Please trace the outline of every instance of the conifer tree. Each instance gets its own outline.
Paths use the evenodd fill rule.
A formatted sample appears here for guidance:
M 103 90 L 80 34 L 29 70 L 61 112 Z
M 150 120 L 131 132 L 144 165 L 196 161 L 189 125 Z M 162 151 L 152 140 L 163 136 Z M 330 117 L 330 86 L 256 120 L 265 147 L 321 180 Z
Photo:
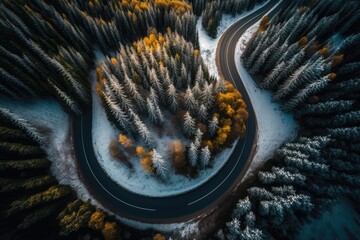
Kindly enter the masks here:
M 210 160 L 211 156 L 211 153 L 208 146 L 205 147 L 201 149 L 200 159 L 202 167 L 205 168 L 209 165 Z
M 166 162 L 164 158 L 154 149 L 153 150 L 153 154 L 152 159 L 156 172 L 162 179 L 166 179 L 168 176 L 168 167 Z
M 189 112 L 186 112 L 184 116 L 184 118 L 183 129 L 185 134 L 190 137 L 191 136 L 193 136 L 196 130 L 195 127 L 195 121 L 192 116 L 191 116 Z
M 198 159 L 198 147 L 193 143 L 191 143 L 189 149 L 188 153 L 188 157 L 190 164 L 190 165 L 195 167 L 197 165 Z

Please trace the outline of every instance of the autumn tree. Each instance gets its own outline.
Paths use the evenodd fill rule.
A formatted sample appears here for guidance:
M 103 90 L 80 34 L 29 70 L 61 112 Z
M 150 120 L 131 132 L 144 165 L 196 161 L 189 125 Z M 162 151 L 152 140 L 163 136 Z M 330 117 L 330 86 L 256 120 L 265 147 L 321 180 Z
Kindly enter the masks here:
M 159 233 L 158 232 L 155 236 L 154 234 L 153 240 L 166 240 L 166 237 Z
M 90 219 L 88 223 L 88 226 L 93 229 L 98 231 L 102 230 L 104 226 L 105 214 L 101 211 L 100 210 L 96 210 L 90 217 Z
M 118 226 L 116 222 L 110 222 L 106 221 L 104 224 L 104 227 L 102 229 L 102 233 L 105 239 L 106 240 L 113 240 L 117 239 L 119 228 L 118 230 Z

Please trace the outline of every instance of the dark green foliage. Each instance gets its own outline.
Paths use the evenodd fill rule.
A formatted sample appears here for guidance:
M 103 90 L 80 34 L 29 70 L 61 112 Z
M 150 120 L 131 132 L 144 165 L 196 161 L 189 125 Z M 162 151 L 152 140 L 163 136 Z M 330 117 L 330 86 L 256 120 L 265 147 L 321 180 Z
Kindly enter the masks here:
M 0 141 L 10 141 L 8 142 L 17 141 L 22 141 L 26 139 L 28 139 L 27 138 L 26 134 L 24 137 L 24 133 L 20 130 L 17 130 L 12 128 L 4 127 L 0 127 Z
M 0 161 L 0 171 L 4 172 L 13 170 L 20 171 L 28 169 L 37 169 L 46 168 L 50 167 L 51 162 L 45 158 L 38 158 L 38 159 L 18 160 L 4 160 Z
M 43 154 L 42 150 L 40 147 L 36 146 L 26 145 L 19 143 L 0 142 L 0 152 L 1 152 L 5 155 L 9 154 L 10 155 L 22 157 L 29 156 L 38 156 Z
M 5 192 L 22 191 L 28 191 L 32 189 L 36 189 L 55 184 L 56 182 L 55 178 L 49 175 L 44 175 L 46 176 L 42 176 L 25 179 L 1 178 L 0 179 L 0 192 L 5 193 Z
M 24 229 L 28 228 L 37 223 L 56 213 L 58 207 L 54 204 L 55 205 L 50 205 L 33 211 L 25 217 L 21 223 L 18 226 L 19 229 Z
M 49 202 L 57 200 L 73 193 L 70 187 L 68 186 L 59 185 L 55 185 L 44 191 L 28 197 L 15 201 L 10 205 L 10 209 L 7 212 L 8 216 L 18 212 L 30 209 Z

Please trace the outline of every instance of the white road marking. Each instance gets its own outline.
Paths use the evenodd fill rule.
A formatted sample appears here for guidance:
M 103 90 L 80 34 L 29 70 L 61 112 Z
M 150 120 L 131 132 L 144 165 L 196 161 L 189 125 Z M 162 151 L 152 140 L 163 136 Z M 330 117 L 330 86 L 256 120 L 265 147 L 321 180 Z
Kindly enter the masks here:
M 83 150 L 87 164 L 92 174 L 101 187 L 109 194 L 118 201 L 131 207 L 136 208 L 141 210 L 152 211 L 156 211 L 156 209 L 152 209 L 140 207 L 135 205 L 133 205 L 122 200 L 117 197 L 110 192 L 103 186 L 94 173 L 89 163 L 86 153 L 84 145 L 83 136 L 83 116 L 81 116 L 81 139 Z
M 244 149 L 247 138 L 247 134 L 246 137 L 245 136 L 243 147 L 240 154 L 240 157 L 238 158 L 236 163 L 229 174 L 227 176 L 218 186 L 208 193 L 202 197 L 194 201 L 189 203 L 188 205 L 191 205 L 205 198 L 218 189 L 230 176 L 235 169 L 238 164 Z

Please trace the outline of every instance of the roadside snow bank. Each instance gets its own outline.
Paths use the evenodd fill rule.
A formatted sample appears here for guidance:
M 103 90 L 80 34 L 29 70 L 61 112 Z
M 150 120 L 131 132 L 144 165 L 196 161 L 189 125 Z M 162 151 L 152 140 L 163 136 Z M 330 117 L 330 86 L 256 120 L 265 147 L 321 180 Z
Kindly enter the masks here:
M 263 165 L 274 153 L 281 145 L 292 140 L 296 137 L 298 126 L 292 114 L 286 113 L 281 110 L 279 103 L 275 103 L 271 101 L 272 94 L 270 91 L 264 90 L 259 88 L 243 65 L 240 58 L 242 53 L 244 50 L 248 41 L 252 35 L 257 29 L 259 25 L 259 21 L 244 33 L 237 44 L 235 56 L 235 60 L 237 67 L 237 69 L 250 97 L 252 104 L 254 108 L 258 124 L 258 135 L 256 152 L 248 171 L 242 181 L 243 181 L 252 175 L 253 171 Z
M 92 127 L 93 143 L 94 149 L 97 159 L 107 174 L 118 184 L 131 192 L 146 196 L 157 197 L 170 196 L 180 194 L 194 189 L 201 185 L 218 172 L 224 165 L 231 154 L 237 142 L 233 143 L 233 148 L 226 149 L 215 157 L 214 161 L 214 165 L 210 168 L 202 170 L 196 178 L 192 179 L 185 176 L 175 174 L 174 172 L 169 172 L 169 178 L 165 181 L 160 180 L 152 174 L 146 174 L 142 168 L 138 157 L 134 157 L 129 160 L 133 163 L 133 168 L 129 169 L 125 164 L 113 158 L 110 153 L 108 146 L 112 140 L 117 140 L 118 136 L 121 132 L 108 120 L 106 113 L 95 90 L 96 78 L 95 72 L 92 72 L 91 76 L 93 101 L 93 129 Z M 157 145 L 162 146 L 161 149 L 165 149 L 167 148 L 161 145 L 166 145 L 166 138 L 157 139 Z
M 180 237 L 180 239 L 189 239 L 189 236 L 194 235 L 198 230 L 198 222 L 190 221 L 181 223 L 165 224 L 151 224 L 143 223 L 119 217 L 118 219 L 125 224 L 136 229 L 142 230 L 146 230 L 151 229 L 169 234 L 173 234 L 176 236 Z
M 92 198 L 79 178 L 76 165 L 73 147 L 73 143 L 69 131 L 69 118 L 60 105 L 53 99 L 47 99 L 47 100 L 25 101 L 5 100 L 0 102 L 0 106 L 8 109 L 15 114 L 24 119 L 39 130 L 46 138 L 46 145 L 43 146 L 47 154 L 50 161 L 52 161 L 51 172 L 61 184 L 70 185 L 76 192 L 79 198 L 85 201 Z

